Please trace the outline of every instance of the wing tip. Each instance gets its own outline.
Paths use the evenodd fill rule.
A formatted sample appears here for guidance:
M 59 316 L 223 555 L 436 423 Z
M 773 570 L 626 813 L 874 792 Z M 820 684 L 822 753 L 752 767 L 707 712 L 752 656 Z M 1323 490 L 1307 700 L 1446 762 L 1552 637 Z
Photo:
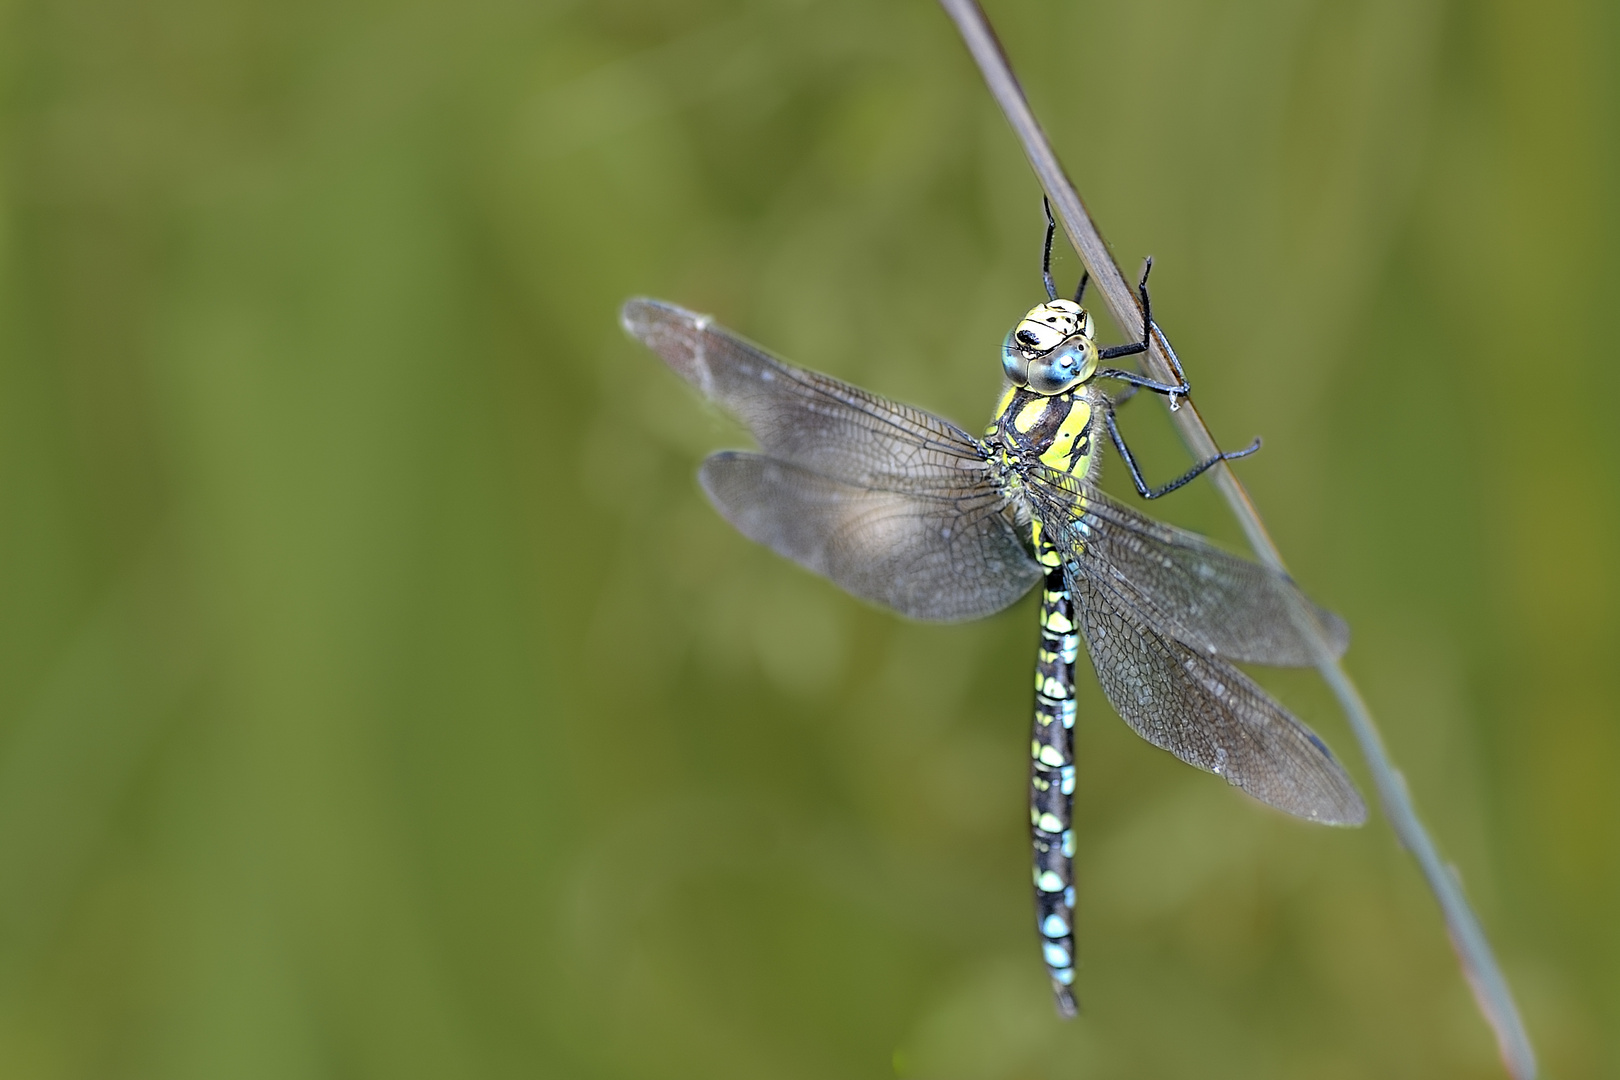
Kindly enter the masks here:
M 1347 621 L 1334 612 L 1307 600 L 1308 607 L 1313 609 L 1324 640 L 1335 658 L 1342 658 L 1347 651 L 1351 640 L 1351 631 Z
M 1340 827 L 1353 828 L 1364 826 L 1368 821 L 1369 813 L 1365 804 L 1358 795 L 1354 814 L 1332 824 Z
M 1334 762 L 1332 782 L 1317 786 L 1316 792 L 1305 795 L 1297 787 L 1281 791 L 1268 790 L 1267 786 L 1231 775 L 1224 776 L 1228 783 L 1256 801 L 1310 824 L 1342 828 L 1362 827 L 1368 820 L 1368 808 L 1350 778 Z
M 1319 736 L 1301 725 L 1305 735 L 1324 757 L 1332 770 L 1338 790 L 1333 813 L 1320 818 L 1322 824 L 1345 827 L 1359 827 L 1367 822 L 1368 814 L 1367 807 L 1359 792 L 1331 750 Z M 1339 620 L 1340 625 L 1344 626 L 1343 621 Z
M 1229 783 L 1254 800 L 1297 819 L 1313 824 L 1341 828 L 1355 828 L 1365 825 L 1369 816 L 1366 804 L 1348 777 L 1340 774 L 1332 792 L 1324 798 L 1319 792 L 1311 801 L 1299 800 L 1297 791 L 1271 793 L 1227 777 Z
M 1298 729 L 1318 752 L 1331 777 L 1331 783 L 1325 785 L 1331 794 L 1330 798 L 1322 800 L 1327 806 L 1311 806 L 1307 812 L 1297 815 L 1314 823 L 1338 827 L 1359 827 L 1369 819 L 1367 807 L 1355 785 L 1325 742 L 1309 728 L 1299 725 Z
M 714 375 L 707 357 L 712 318 L 663 301 L 644 297 L 631 297 L 621 306 L 620 323 L 630 336 L 650 348 L 684 379 L 696 387 L 707 398 L 714 399 L 716 390 Z
M 1329 813 L 1317 813 L 1308 819 L 1314 823 L 1341 828 L 1355 828 L 1365 825 L 1369 816 L 1367 806 L 1357 791 L 1347 782 L 1346 790 L 1342 792 L 1340 802 Z
M 694 319 L 693 314 L 674 305 L 648 297 L 636 296 L 626 300 L 620 308 L 620 325 L 632 337 L 645 342 L 649 341 L 661 313 L 672 313 L 688 319 Z

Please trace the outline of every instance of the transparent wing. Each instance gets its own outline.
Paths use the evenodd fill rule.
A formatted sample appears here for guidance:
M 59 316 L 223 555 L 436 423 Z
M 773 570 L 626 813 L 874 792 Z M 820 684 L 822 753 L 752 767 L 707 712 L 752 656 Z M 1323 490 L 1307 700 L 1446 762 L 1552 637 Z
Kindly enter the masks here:
M 743 422 L 767 455 L 858 487 L 924 493 L 952 492 L 986 484 L 985 454 L 976 439 L 951 423 L 926 412 L 892 402 L 835 379 L 783 362 L 702 316 L 659 301 L 634 298 L 625 304 L 620 317 L 627 331 L 657 352 L 672 368 L 707 397 Z
M 953 621 L 985 616 L 1008 606 L 1025 593 L 1042 574 L 1001 512 L 1002 499 L 989 490 L 954 497 L 921 495 L 858 487 L 770 457 L 727 451 L 708 458 L 700 471 L 700 480 L 719 512 L 746 536 L 828 578 L 851 593 L 918 619 Z
M 825 576 L 856 595 L 921 619 L 956 620 L 986 615 L 1010 605 L 1042 576 L 1004 513 L 1008 501 L 990 478 L 984 450 L 972 436 L 946 421 L 778 359 L 698 315 L 661 302 L 635 298 L 624 305 L 622 324 L 704 394 L 748 426 L 765 454 L 719 453 L 706 461 L 699 477 L 719 511 L 747 536 Z
M 1200 654 L 1155 630 L 1112 585 L 1071 568 L 1069 576 L 1083 637 L 1104 693 L 1119 715 L 1142 737 L 1188 763 L 1218 775 L 1253 797 L 1295 816 L 1324 824 L 1357 825 L 1365 821 L 1367 811 L 1353 784 L 1322 741 L 1289 714 L 1241 671 L 1222 661 Z
M 1088 576 L 1106 581 L 1153 626 L 1196 651 L 1240 662 L 1293 667 L 1313 664 L 1310 648 L 1292 621 L 1291 605 L 1301 603 L 1317 617 L 1336 655 L 1344 653 L 1350 635 L 1344 620 L 1307 600 L 1288 576 L 1224 551 L 1203 537 L 1154 520 L 1068 475 L 1041 467 L 1030 478 L 1030 494 L 1047 526 L 1047 537 L 1064 548 L 1066 558 L 1080 565 Z M 1067 523 L 1071 528 L 1053 528 L 1053 522 Z

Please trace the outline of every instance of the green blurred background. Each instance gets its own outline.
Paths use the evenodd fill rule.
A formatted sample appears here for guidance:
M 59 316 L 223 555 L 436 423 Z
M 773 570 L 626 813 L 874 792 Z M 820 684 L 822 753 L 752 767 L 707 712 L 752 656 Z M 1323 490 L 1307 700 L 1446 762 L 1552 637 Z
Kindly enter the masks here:
M 944 16 L 930 2 L 356 3 L 34 0 L 0 13 L 0 1077 L 44 1077 L 1492 1077 L 1502 1075 L 1423 885 L 1380 817 L 1358 832 L 1291 822 L 1139 742 L 1085 685 L 1078 733 L 1082 1020 L 1054 1019 L 1032 932 L 1024 795 L 1034 607 L 958 628 L 909 624 L 865 607 L 735 535 L 705 504 L 692 475 L 703 453 L 742 439 L 616 326 L 620 300 L 644 292 L 706 311 L 790 357 L 979 427 L 995 399 L 999 338 L 1038 294 L 1039 193 Z M 1610 410 L 1620 166 L 1620 14 L 1605 2 L 999 0 L 989 10 L 1083 193 L 1127 269 L 1155 254 L 1155 299 L 1218 438 L 1267 446 L 1239 468 L 1301 582 L 1356 629 L 1348 663 L 1501 953 L 1550 1077 L 1620 1076 L 1620 734 L 1615 726 L 1620 444 Z M 1266 682 L 1366 776 L 1342 721 L 1312 675 L 1285 671 Z M 1155 479 L 1187 460 L 1157 404 L 1140 402 L 1124 421 Z M 1179 523 L 1238 539 L 1215 493 L 1202 483 L 1155 508 Z

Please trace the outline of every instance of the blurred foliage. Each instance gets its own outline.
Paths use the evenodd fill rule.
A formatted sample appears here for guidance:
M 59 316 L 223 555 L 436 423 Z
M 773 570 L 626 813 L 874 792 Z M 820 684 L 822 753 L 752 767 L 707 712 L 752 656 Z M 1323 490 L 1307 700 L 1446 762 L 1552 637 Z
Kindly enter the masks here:
M 1033 607 L 965 627 L 916 626 L 866 608 L 730 532 L 691 479 L 700 456 L 739 437 L 616 327 L 620 300 L 644 292 L 707 311 L 790 357 L 979 427 L 995 398 L 999 337 L 1038 293 L 1039 194 L 942 14 L 928 2 L 360 3 L 26 0 L 0 7 L 0 1075 L 11 1077 L 1413 1077 L 1501 1075 L 1426 891 L 1383 824 L 1337 832 L 1290 822 L 1142 744 L 1084 690 L 1078 804 L 1083 1018 L 1053 1018 L 1031 926 L 1023 793 Z M 1268 445 L 1240 468 L 1300 580 L 1356 627 L 1349 664 L 1504 958 L 1550 1076 L 1620 1076 L 1620 730 L 1615 726 L 1620 470 L 1608 304 L 1620 284 L 1616 8 L 1596 2 L 997 0 L 990 10 L 1072 173 L 1127 267 L 1153 252 L 1157 301 L 1218 437 Z M 1311 675 L 1262 675 L 1360 769 L 1346 730 Z M 1173 476 L 1186 457 L 1150 401 L 1125 417 L 1153 477 Z M 1214 493 L 1199 484 L 1156 508 L 1180 523 L 1237 539 Z

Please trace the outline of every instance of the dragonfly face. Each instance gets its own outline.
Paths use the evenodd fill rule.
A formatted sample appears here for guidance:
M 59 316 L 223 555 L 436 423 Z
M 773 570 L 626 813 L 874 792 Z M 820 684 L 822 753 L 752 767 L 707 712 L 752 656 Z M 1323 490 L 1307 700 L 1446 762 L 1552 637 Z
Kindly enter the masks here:
M 1026 386 L 1040 394 L 1058 394 L 1066 391 L 1090 378 L 1097 368 L 1099 355 L 1090 314 L 1073 301 L 1056 298 L 1031 309 L 1005 339 L 1002 351 L 1002 365 L 1007 378 L 1016 386 Z
M 744 422 L 759 445 L 759 452 L 723 451 L 706 459 L 698 478 L 713 504 L 739 531 L 863 598 L 917 619 L 953 621 L 993 614 L 1039 585 L 1041 600 L 1029 793 L 1036 923 L 1058 1010 L 1074 1016 L 1073 746 L 1075 665 L 1083 646 L 1112 709 L 1143 738 L 1272 806 L 1313 822 L 1358 825 L 1367 812 L 1353 785 L 1325 745 L 1232 662 L 1304 667 L 1314 656 L 1298 628 L 1300 615 L 1316 620 L 1339 652 L 1349 633 L 1338 618 L 1310 603 L 1286 576 L 1223 551 L 1203 538 L 1156 521 L 1103 493 L 1096 484 L 1103 445 L 1113 442 L 1143 497 L 1153 498 L 1187 482 L 1223 457 L 1211 458 L 1159 490 L 1146 487 L 1118 431 L 1103 379 L 1123 380 L 1173 398 L 1188 389 L 1098 365 L 1146 349 L 1145 343 L 1098 351 L 1089 317 L 1077 301 L 1052 299 L 1032 309 L 1006 338 L 1001 355 L 1010 384 L 983 439 L 939 417 L 778 359 L 702 316 L 656 300 L 629 300 L 622 324 L 703 395 Z

